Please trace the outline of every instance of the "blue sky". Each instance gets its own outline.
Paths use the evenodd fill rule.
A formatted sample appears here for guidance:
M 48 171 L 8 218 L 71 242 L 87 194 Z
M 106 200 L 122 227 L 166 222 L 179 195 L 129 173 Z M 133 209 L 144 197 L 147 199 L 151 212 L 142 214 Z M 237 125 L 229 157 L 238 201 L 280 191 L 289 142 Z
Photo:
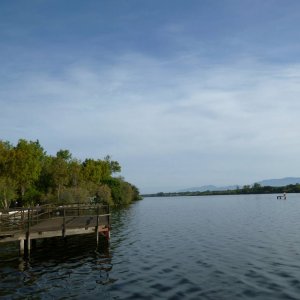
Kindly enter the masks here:
M 296 0 L 223 0 L 180 1 L 176 0 L 126 0 L 55 1 L 41 0 L 13 1 L 1 0 L 0 8 L 0 138 L 16 143 L 19 138 L 39 140 L 49 154 L 54 154 L 60 149 L 69 149 L 75 157 L 83 159 L 87 157 L 102 158 L 108 153 L 123 166 L 122 175 L 140 188 L 141 192 L 175 191 L 182 188 L 210 184 L 220 185 L 247 184 L 264 179 L 300 175 L 298 161 L 300 150 L 299 128 L 300 92 L 300 2 Z

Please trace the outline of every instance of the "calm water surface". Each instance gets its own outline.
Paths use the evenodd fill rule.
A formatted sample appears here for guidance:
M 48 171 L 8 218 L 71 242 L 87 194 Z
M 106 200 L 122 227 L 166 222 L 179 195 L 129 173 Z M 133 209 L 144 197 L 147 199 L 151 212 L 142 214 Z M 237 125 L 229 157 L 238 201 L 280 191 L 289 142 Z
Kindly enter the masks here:
M 29 260 L 19 259 L 16 244 L 0 245 L 0 299 L 169 299 L 300 299 L 300 194 L 288 195 L 288 200 L 276 200 L 276 195 L 224 196 L 158 198 L 147 198 L 127 208 L 113 213 L 111 240 L 109 247 L 104 244 L 95 252 L 95 240 L 94 236 L 70 237 L 66 243 L 55 238 L 39 244 Z

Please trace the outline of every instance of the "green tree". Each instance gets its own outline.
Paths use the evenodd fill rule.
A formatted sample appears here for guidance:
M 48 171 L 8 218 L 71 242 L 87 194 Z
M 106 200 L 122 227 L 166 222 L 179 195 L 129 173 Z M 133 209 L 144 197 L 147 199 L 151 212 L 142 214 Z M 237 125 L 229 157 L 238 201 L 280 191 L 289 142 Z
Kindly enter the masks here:
M 110 156 L 106 156 L 103 160 L 97 159 L 85 159 L 83 162 L 73 157 L 69 150 L 59 150 L 55 156 L 48 156 L 39 143 L 39 141 L 28 141 L 24 139 L 20 139 L 16 146 L 0 140 L 0 207 L 9 207 L 12 201 L 21 200 L 22 205 L 28 204 L 33 205 L 37 203 L 47 203 L 56 201 L 72 202 L 70 201 L 83 202 L 89 201 L 90 197 L 97 195 L 100 202 L 118 205 L 127 204 L 139 198 L 139 192 L 137 188 L 124 180 L 124 178 L 118 178 L 112 177 L 112 174 L 117 173 L 121 171 L 121 167 L 117 161 L 113 161 Z
M 121 182 L 121 204 L 129 204 L 133 201 L 133 197 L 134 195 L 133 190 L 131 186 L 128 182 L 122 181 Z
M 121 171 L 121 167 L 119 163 L 120 162 L 115 161 L 112 161 L 110 156 L 108 154 L 104 159 L 104 160 L 109 166 L 110 172 L 111 174 L 116 173 L 122 172 Z
M 82 166 L 80 161 L 76 159 L 72 159 L 69 163 L 68 165 L 69 173 L 69 185 L 73 187 L 79 187 L 82 181 Z
M 0 139 L 0 207 L 4 208 L 8 208 L 11 204 L 12 201 L 16 200 L 17 196 L 16 187 L 16 183 L 11 172 L 13 164 L 13 146 L 9 142 L 1 141 Z
M 0 178 L 0 208 L 2 208 L 6 209 L 10 207 L 12 201 L 16 200 L 17 196 L 16 187 L 16 183 L 11 178 L 2 176 Z
M 85 181 L 89 181 L 98 184 L 100 184 L 102 180 L 104 180 L 110 177 L 111 173 L 109 164 L 107 161 L 90 159 L 86 159 L 83 163 L 82 165 L 83 167 L 82 171 L 83 177 Z
M 42 196 L 42 192 L 39 190 L 34 186 L 30 186 L 26 191 L 24 195 L 24 201 L 27 205 L 32 206 L 37 205 L 35 204 L 40 204 Z
M 13 177 L 17 183 L 18 188 L 20 189 L 21 197 L 22 201 L 24 200 L 24 196 L 27 189 L 34 184 L 34 182 L 38 180 L 42 169 L 42 162 L 45 156 L 45 153 L 38 140 L 34 142 L 32 141 L 27 141 L 21 138 L 13 150 L 13 164 L 12 170 Z
M 246 194 L 250 193 L 251 189 L 250 185 L 244 185 L 242 189 L 242 193 Z
M 111 192 L 111 190 L 108 185 L 104 184 L 102 184 L 98 186 L 96 190 L 96 203 L 103 203 L 107 204 L 112 205 L 113 203 Z
M 89 201 L 89 197 L 90 195 L 88 190 L 82 187 L 68 187 L 66 188 L 65 188 L 61 191 L 60 200 L 63 203 L 86 203 Z
M 57 195 L 57 200 L 60 201 L 60 195 L 63 188 L 68 185 L 69 179 L 69 172 L 68 163 L 71 158 L 71 153 L 67 150 L 59 150 L 56 155 L 56 157 L 52 157 L 51 160 L 49 171 L 50 171 L 51 180 L 53 187 L 56 191 Z
M 53 189 L 54 185 L 52 174 L 52 163 L 53 157 L 49 156 L 46 156 L 43 161 L 42 165 L 42 169 L 38 180 L 37 185 L 38 188 L 42 193 L 47 194 Z
M 135 186 L 131 184 L 130 183 L 133 193 L 132 200 L 135 201 L 140 200 L 142 199 L 140 195 L 139 189 Z
M 59 150 L 56 154 L 56 157 L 63 160 L 67 162 L 71 160 L 72 156 L 72 155 L 69 150 L 66 149 L 62 150 L 63 149 Z
M 262 191 L 262 186 L 258 183 L 254 183 L 252 187 L 252 191 L 255 193 L 258 193 Z
M 130 203 L 135 200 L 139 200 L 138 189 L 132 186 L 132 185 L 125 181 L 121 178 L 114 178 L 112 177 L 104 181 L 110 188 L 111 190 L 112 199 L 114 204 L 118 206 L 119 205 L 126 205 Z

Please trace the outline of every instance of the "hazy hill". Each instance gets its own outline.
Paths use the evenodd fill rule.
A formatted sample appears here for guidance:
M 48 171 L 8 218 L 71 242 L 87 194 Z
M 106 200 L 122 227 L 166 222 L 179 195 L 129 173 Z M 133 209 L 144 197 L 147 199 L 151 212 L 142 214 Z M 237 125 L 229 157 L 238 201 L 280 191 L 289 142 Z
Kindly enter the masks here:
M 299 183 L 300 185 L 300 178 L 298 177 L 284 177 L 286 178 L 276 179 L 268 179 L 256 182 L 263 186 L 285 186 L 291 184 L 295 184 Z M 241 187 L 244 185 L 235 185 L 219 187 L 214 185 L 205 185 L 203 186 L 197 187 L 193 187 L 180 190 L 177 192 L 193 192 L 200 191 L 198 192 L 211 191 L 233 190 L 237 188 L 237 186 Z
M 193 192 L 200 191 L 198 192 L 211 191 L 218 191 L 229 190 L 236 189 L 237 187 L 237 185 L 228 186 L 220 187 L 213 185 L 204 185 L 204 186 L 188 188 L 186 189 L 182 189 L 177 192 Z
M 285 186 L 291 184 L 295 184 L 300 183 L 300 178 L 296 177 L 285 177 L 287 178 L 277 179 L 271 179 L 263 180 L 259 182 L 257 182 L 263 186 Z

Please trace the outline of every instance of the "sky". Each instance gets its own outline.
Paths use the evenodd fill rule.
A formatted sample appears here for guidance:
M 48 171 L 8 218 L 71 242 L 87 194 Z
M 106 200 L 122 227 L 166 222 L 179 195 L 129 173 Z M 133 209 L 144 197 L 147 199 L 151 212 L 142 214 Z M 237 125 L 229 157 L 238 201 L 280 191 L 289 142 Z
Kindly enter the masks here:
M 300 0 L 150 0 L 25 0 L 0 0 L 0 139 L 16 144 L 20 138 L 39 141 L 49 155 L 55 155 L 59 149 L 67 149 L 78 159 L 92 158 L 101 159 L 108 155 L 121 164 L 124 178 L 138 187 L 142 193 L 179 190 L 185 188 L 213 184 L 218 186 L 250 184 L 265 179 L 291 176 L 299 177 L 300 127 Z

